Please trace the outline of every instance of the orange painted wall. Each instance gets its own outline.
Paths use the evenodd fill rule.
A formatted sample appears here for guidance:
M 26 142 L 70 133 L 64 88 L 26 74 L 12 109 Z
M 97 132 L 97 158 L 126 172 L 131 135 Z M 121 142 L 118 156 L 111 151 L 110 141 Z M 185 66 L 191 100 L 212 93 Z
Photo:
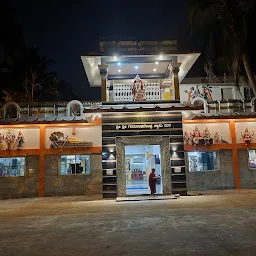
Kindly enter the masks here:
M 236 138 L 235 122 L 256 122 L 256 121 L 255 117 L 250 119 L 213 119 L 205 120 L 207 119 L 201 120 L 183 120 L 183 124 L 190 123 L 219 123 L 228 122 L 229 124 L 229 130 L 231 137 L 231 143 L 229 144 L 223 144 L 201 145 L 196 146 L 190 145 L 184 145 L 184 150 L 187 151 L 196 151 L 194 150 L 203 151 L 211 151 L 222 150 L 227 149 L 232 150 L 233 168 L 234 177 L 236 189 L 241 189 L 241 182 L 239 165 L 238 154 L 238 150 L 241 149 L 256 149 L 256 143 L 251 143 L 253 144 L 246 145 L 243 143 L 237 143 Z
M 31 124 L 9 125 L 0 125 L 0 128 L 10 128 L 14 129 L 25 128 L 40 128 L 40 149 L 32 149 L 10 150 L 1 150 L 0 154 L 2 157 L 15 156 L 39 155 L 39 168 L 38 191 L 38 196 L 43 198 L 44 194 L 44 184 L 45 162 L 45 155 L 52 154 L 85 154 L 102 153 L 102 147 L 80 148 L 64 148 L 62 149 L 58 148 L 50 149 L 46 149 L 45 144 L 45 137 L 46 131 L 45 133 L 47 127 L 77 127 L 94 126 L 98 126 L 102 124 L 101 119 L 97 119 L 91 123 L 76 123 L 46 124 Z

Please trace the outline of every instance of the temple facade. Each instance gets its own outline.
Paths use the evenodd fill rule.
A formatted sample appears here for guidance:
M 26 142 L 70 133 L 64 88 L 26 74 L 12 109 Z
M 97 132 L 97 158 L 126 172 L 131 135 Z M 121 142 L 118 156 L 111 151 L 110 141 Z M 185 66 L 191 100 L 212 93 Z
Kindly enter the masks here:
M 161 177 L 157 182 L 156 194 L 176 194 L 185 195 L 212 190 L 237 189 L 256 189 L 256 138 L 255 99 L 248 85 L 241 83 L 240 89 L 236 87 L 230 78 L 190 78 L 186 75 L 201 54 L 196 52 L 178 52 L 176 41 L 147 42 L 127 41 L 100 42 L 100 52 L 80 57 L 90 86 L 101 87 L 101 102 L 82 102 L 75 100 L 68 102 L 36 103 L 29 104 L 9 102 L 1 106 L 0 133 L 0 198 L 10 198 L 73 195 L 90 195 L 96 198 L 115 198 L 119 196 L 149 195 L 148 176 L 153 167 L 157 174 Z

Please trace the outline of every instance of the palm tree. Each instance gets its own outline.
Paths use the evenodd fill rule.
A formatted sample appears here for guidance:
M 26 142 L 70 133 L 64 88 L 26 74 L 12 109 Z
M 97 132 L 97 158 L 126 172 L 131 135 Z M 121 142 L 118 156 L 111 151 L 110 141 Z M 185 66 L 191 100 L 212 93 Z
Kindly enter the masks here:
M 239 74 L 241 70 L 241 66 L 243 66 L 250 85 L 253 90 L 255 96 L 256 94 L 256 81 L 249 62 L 247 48 L 248 30 L 247 32 L 248 18 L 254 9 L 255 4 L 255 0 L 188 0 L 189 8 L 189 23 L 191 27 L 204 34 L 206 45 L 208 48 L 208 58 L 210 59 L 220 57 L 226 57 L 228 60 L 228 64 L 232 70 L 235 84 L 239 87 Z

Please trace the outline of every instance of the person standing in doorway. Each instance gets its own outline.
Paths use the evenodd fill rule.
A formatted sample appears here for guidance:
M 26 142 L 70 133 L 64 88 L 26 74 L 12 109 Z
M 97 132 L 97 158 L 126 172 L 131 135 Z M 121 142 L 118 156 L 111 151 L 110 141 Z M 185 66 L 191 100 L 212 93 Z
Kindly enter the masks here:
M 156 183 L 157 179 L 161 178 L 160 177 L 155 175 L 155 168 L 152 168 L 152 170 L 149 176 L 149 185 L 151 193 L 151 197 L 152 195 L 153 197 L 156 192 Z

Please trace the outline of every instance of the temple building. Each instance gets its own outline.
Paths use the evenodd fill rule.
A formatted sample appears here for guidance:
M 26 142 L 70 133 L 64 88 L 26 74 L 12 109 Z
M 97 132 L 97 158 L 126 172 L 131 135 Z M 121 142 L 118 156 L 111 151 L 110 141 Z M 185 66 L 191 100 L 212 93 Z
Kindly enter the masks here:
M 0 133 L 0 198 L 10 198 L 73 195 L 90 195 L 99 198 L 114 198 L 121 196 L 146 195 L 150 194 L 148 183 L 149 174 L 152 168 L 156 168 L 156 174 L 161 176 L 157 183 L 156 194 L 175 194 L 186 195 L 211 190 L 238 189 L 256 189 L 256 138 L 255 99 L 247 84 L 242 84 L 238 89 L 229 77 L 189 78 L 187 74 L 200 56 L 200 52 L 179 52 L 176 40 L 148 41 L 133 41 L 100 41 L 100 52 L 81 56 L 81 59 L 90 87 L 101 87 L 101 102 L 82 102 L 75 100 L 69 102 L 37 103 L 29 104 L 9 102 L 1 106 Z

